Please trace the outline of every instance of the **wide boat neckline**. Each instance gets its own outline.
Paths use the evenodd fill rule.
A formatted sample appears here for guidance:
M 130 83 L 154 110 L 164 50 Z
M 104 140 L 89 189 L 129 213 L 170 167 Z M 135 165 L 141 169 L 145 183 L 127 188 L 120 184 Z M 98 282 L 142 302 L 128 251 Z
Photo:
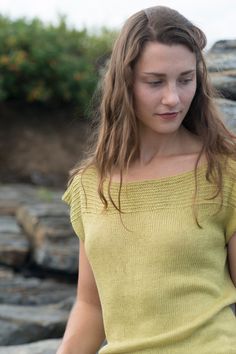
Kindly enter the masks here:
M 155 183 L 166 182 L 176 180 L 180 180 L 186 177 L 193 176 L 194 176 L 194 173 L 195 169 L 190 169 L 192 170 L 188 170 L 172 175 L 155 178 L 129 181 L 123 181 L 122 184 L 124 186 L 131 186 L 147 184 L 151 184 Z M 207 162 L 205 162 L 197 166 L 196 170 L 197 174 L 202 172 L 203 171 L 207 168 Z M 117 181 L 112 180 L 114 181 L 111 181 L 111 186 L 119 186 L 120 182 L 116 180 Z M 106 178 L 105 182 L 109 183 L 109 178 Z

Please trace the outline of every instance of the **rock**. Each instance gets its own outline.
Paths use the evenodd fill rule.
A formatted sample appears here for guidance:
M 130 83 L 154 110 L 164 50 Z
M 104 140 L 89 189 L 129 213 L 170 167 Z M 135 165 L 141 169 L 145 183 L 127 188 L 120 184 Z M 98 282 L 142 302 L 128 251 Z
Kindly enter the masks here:
M 40 202 L 45 201 L 53 201 L 60 202 L 61 198 L 62 192 L 57 190 L 52 190 L 42 187 L 34 187 L 29 185 L 23 184 L 10 184 L 12 185 L 5 184 L 1 184 L 0 191 L 0 213 L 7 215 L 14 215 L 18 207 L 23 204 L 27 204 Z
M 207 67 L 209 72 L 217 72 L 235 70 L 236 68 L 236 56 L 235 52 L 233 53 L 213 53 L 209 52 L 206 57 Z
M 234 40 L 221 40 L 216 42 L 212 47 L 210 51 L 210 52 L 215 53 L 224 53 L 230 51 L 236 51 L 236 39 L 232 39 Z
M 45 280 L 34 277 L 27 278 L 19 274 L 15 274 L 12 270 L 1 267 L 0 270 L 0 303 L 3 304 L 28 305 L 44 305 L 49 304 L 56 303 L 60 302 L 60 308 L 69 311 L 73 303 L 76 292 L 76 285 L 71 284 L 67 284 L 53 280 Z M 65 299 L 67 299 L 67 303 L 65 305 Z
M 236 70 L 236 40 L 230 40 L 226 41 L 220 41 L 216 42 L 206 55 L 207 67 L 210 72 L 215 72 L 232 70 Z
M 232 70 L 230 71 L 225 71 L 218 73 L 211 73 L 211 80 L 213 85 L 217 90 L 224 98 L 232 100 L 236 100 L 236 70 Z
M 217 99 L 216 101 L 219 107 L 219 108 L 223 114 L 223 120 L 226 125 L 228 128 L 229 129 L 236 133 L 236 102 L 232 101 L 233 100 L 221 99 Z
M 222 96 L 227 99 L 236 100 L 236 40 L 231 40 L 227 41 L 222 41 L 216 42 L 214 46 L 209 51 L 206 56 L 207 67 L 210 73 L 210 77 L 213 85 Z
M 61 341 L 61 339 L 48 339 L 50 340 L 46 340 L 38 341 L 34 343 L 27 344 L 14 346 L 2 347 L 0 345 L 0 354 L 55 354 L 60 345 Z M 106 343 L 105 341 L 103 345 L 107 344 Z
M 0 262 L 3 264 L 10 265 L 15 267 L 19 267 L 24 264 L 29 253 L 29 243 L 25 236 L 22 232 L 14 217 L 12 216 L 0 216 Z
M 21 345 L 4 347 L 0 346 L 0 354 L 55 354 L 57 349 L 60 345 L 61 339 L 48 339 L 50 340 L 45 340 L 39 341 L 25 345 Z
M 38 266 L 49 269 L 67 272 L 72 274 L 77 272 L 78 266 L 78 255 L 79 245 L 78 238 L 74 236 L 74 232 L 72 229 L 69 218 L 68 209 L 62 202 L 58 203 L 42 203 L 27 205 L 18 208 L 16 216 L 18 221 L 26 231 L 33 249 L 32 252 L 33 259 Z
M 31 238 L 33 238 L 34 234 L 37 230 L 38 226 L 41 222 L 45 225 L 48 225 L 48 229 L 50 227 L 52 219 L 53 218 L 62 224 L 65 224 L 65 219 L 68 218 L 68 210 L 66 206 L 62 203 L 43 203 L 37 202 L 39 203 L 28 203 L 24 205 L 18 209 L 16 215 L 18 222 L 22 225 L 24 229 Z
M 62 242 L 58 241 L 57 243 L 46 240 L 36 247 L 33 253 L 34 260 L 36 264 L 46 269 L 51 269 L 59 271 L 67 272 L 69 274 L 75 274 L 78 269 L 78 259 L 79 249 L 78 251 L 79 244 L 75 237 L 71 238 L 67 240 Z
M 19 185 L 1 185 L 0 192 L 0 210 L 1 214 L 7 214 L 14 215 L 17 209 L 21 203 L 27 200 L 32 200 L 32 198 L 35 198 L 35 188 L 31 188 L 30 186 L 23 185 L 19 187 Z
M 12 305 L 0 304 L 0 345 L 4 346 L 22 344 L 49 338 L 58 338 L 62 337 L 68 317 L 68 311 L 63 310 L 60 308 L 60 304 L 54 305 L 34 306 Z

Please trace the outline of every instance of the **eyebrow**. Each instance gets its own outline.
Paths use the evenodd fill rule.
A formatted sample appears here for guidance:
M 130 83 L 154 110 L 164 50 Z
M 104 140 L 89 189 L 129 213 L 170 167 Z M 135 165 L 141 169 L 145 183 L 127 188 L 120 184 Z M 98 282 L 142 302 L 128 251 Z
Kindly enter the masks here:
M 143 74 L 153 76 L 158 76 L 158 77 L 162 76 L 162 77 L 167 75 L 165 73 L 151 72 L 143 72 Z M 192 70 L 188 70 L 181 73 L 180 72 L 180 76 L 182 76 L 190 74 L 195 72 L 196 70 L 194 69 Z

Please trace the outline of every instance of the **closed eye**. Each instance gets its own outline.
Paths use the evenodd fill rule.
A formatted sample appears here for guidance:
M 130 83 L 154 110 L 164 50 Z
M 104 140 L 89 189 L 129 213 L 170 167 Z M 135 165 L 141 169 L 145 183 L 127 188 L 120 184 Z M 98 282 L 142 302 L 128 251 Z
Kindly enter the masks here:
M 182 84 L 187 84 L 193 81 L 193 79 L 191 78 L 187 78 L 189 79 L 181 79 L 178 81 Z
M 148 85 L 153 86 L 158 86 L 162 84 L 164 82 L 162 81 L 150 81 L 152 82 L 147 82 Z

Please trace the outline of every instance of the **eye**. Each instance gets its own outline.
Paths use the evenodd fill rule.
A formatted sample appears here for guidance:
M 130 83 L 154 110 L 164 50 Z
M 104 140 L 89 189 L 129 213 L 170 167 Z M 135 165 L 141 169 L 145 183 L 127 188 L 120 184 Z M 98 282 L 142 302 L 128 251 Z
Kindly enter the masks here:
M 147 82 L 147 84 L 153 87 L 161 85 L 163 81 L 159 80 L 157 81 L 151 81 Z
M 194 80 L 191 78 L 184 78 L 186 79 L 181 79 L 178 81 L 182 84 L 186 85 Z

